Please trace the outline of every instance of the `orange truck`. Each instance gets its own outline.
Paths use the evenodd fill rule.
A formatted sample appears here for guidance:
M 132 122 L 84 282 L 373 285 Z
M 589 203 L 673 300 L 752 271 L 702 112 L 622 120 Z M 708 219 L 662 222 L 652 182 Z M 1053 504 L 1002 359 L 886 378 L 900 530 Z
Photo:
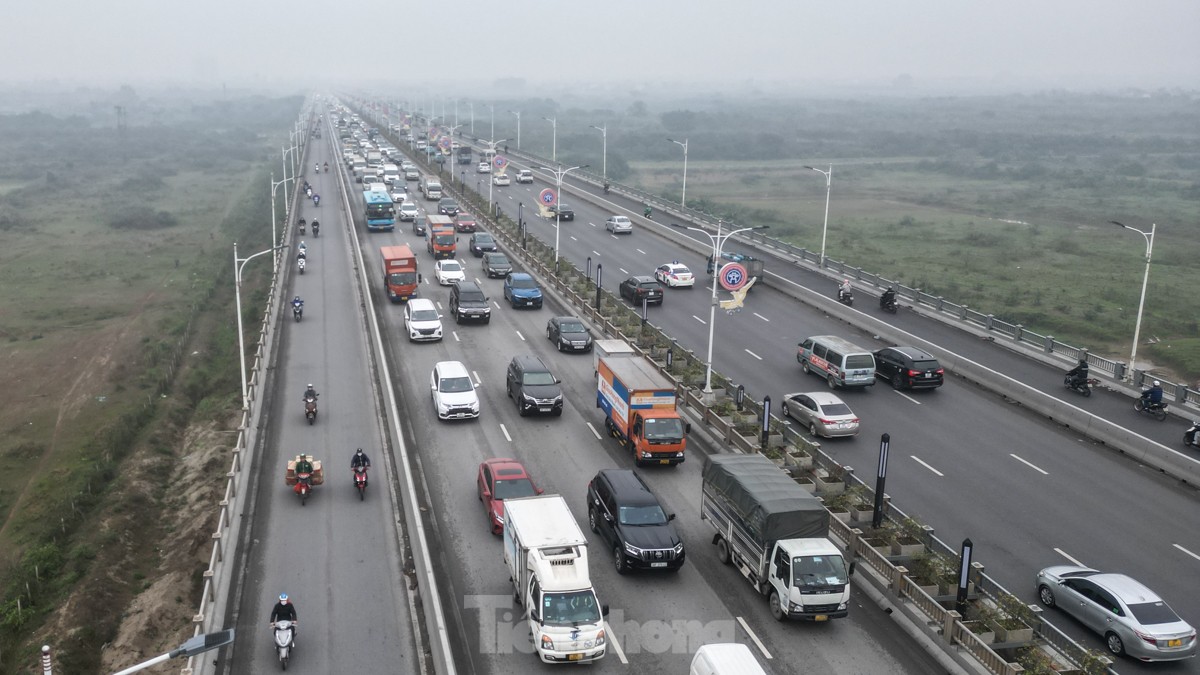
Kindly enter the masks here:
M 677 465 L 685 460 L 686 438 L 691 426 L 683 421 L 678 412 L 675 386 L 660 373 L 653 364 L 644 358 L 631 353 L 611 353 L 598 356 L 596 365 L 597 387 L 597 406 L 605 411 L 605 429 L 633 454 L 636 465 Z
M 457 232 L 453 220 L 447 216 L 439 216 L 429 215 L 427 219 L 427 251 L 436 259 L 453 259 L 456 255 Z
M 388 298 L 394 303 L 404 302 L 411 298 L 416 296 L 421 277 L 417 270 L 417 263 L 416 258 L 410 247 L 406 245 L 381 247 L 380 252 L 382 260 L 384 288 Z

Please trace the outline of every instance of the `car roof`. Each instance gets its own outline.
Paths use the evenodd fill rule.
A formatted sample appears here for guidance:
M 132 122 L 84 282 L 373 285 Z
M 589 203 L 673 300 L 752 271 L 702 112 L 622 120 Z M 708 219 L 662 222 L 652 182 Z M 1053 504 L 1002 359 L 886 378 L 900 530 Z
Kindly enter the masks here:
M 528 279 L 532 280 L 532 276 L 528 273 L 520 272 L 511 272 L 509 276 L 511 280 Z
M 464 364 L 459 361 L 443 361 L 435 364 L 434 368 L 440 373 L 442 377 L 469 377 L 469 374 Z
M 915 360 L 936 360 L 934 356 L 919 348 L 911 346 L 895 346 L 890 348 L 905 355 Z
M 1101 573 L 1090 576 L 1089 579 L 1098 585 L 1113 593 L 1128 604 L 1137 604 L 1149 602 L 1159 602 L 1163 600 L 1150 589 L 1136 580 L 1126 575 L 1117 573 Z
M 436 306 L 432 300 L 425 298 L 413 298 L 408 301 L 407 307 L 411 310 L 426 309 L 432 309 L 436 310 Z
M 640 275 L 635 275 L 630 278 L 640 283 L 653 283 L 657 284 L 657 282 L 652 276 Z
M 538 356 L 531 354 L 521 354 L 513 357 L 513 360 L 521 365 L 524 370 L 528 371 L 537 368 L 545 372 L 551 372 L 545 364 Z
M 521 463 L 514 459 L 510 458 L 489 458 L 482 463 L 492 468 L 493 474 L 496 478 L 509 479 L 524 477 L 529 477 L 528 473 Z
M 686 265 L 678 262 L 671 262 L 669 263 L 665 263 L 659 266 L 662 267 L 667 267 L 673 269 L 679 268 L 688 269 Z
M 650 491 L 648 487 L 634 471 L 627 469 L 604 469 L 599 472 L 612 487 L 614 498 L 619 502 L 626 505 L 635 504 L 642 505 L 659 504 L 657 497 Z
M 844 403 L 844 401 L 832 393 L 824 391 L 815 391 L 811 392 L 796 392 L 785 395 L 785 398 L 790 398 L 801 395 L 807 396 L 819 405 L 825 405 L 837 403 Z

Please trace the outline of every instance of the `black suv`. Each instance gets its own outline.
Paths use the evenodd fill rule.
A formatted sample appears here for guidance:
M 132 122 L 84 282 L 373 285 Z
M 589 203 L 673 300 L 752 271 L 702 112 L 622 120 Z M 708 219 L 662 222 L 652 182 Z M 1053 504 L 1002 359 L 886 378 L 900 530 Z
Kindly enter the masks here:
M 506 394 L 515 401 L 520 415 L 525 416 L 533 412 L 549 413 L 555 416 L 561 416 L 563 408 L 563 395 L 559 381 L 538 357 L 533 355 L 518 355 L 513 358 L 508 366 L 506 378 Z
M 490 306 L 488 298 L 476 282 L 467 280 L 457 282 L 451 286 L 449 308 L 457 324 L 465 320 L 472 320 L 490 323 Z
M 469 240 L 469 250 L 477 257 L 482 257 L 485 252 L 493 252 L 497 250 L 497 245 L 491 234 L 481 232 L 477 232 L 472 234 Z
M 565 204 L 551 205 L 548 210 L 553 214 L 557 214 L 557 216 L 560 220 L 569 221 L 573 221 L 575 218 L 575 214 L 572 208 Z
M 457 215 L 460 209 L 458 203 L 453 198 L 445 197 L 438 201 L 438 212 L 439 214 L 453 217 Z
M 509 260 L 505 254 L 498 252 L 488 252 L 483 254 L 482 258 L 482 267 L 488 278 L 499 277 L 504 277 L 512 271 L 512 266 Z
M 898 346 L 881 349 L 874 353 L 876 365 L 876 377 L 889 380 L 894 389 L 936 388 L 943 384 L 944 370 L 934 356 L 916 347 Z
M 662 304 L 664 297 L 663 291 L 657 280 L 649 276 L 633 276 L 621 282 L 619 286 L 619 293 L 622 298 L 628 298 L 634 305 L 640 305 L 644 297 L 648 304 Z
M 685 560 L 684 544 L 671 523 L 676 514 L 666 514 L 657 498 L 638 474 L 630 470 L 618 469 L 601 470 L 588 484 L 587 497 L 589 527 L 594 532 L 600 534 L 611 549 L 616 571 L 623 575 L 633 568 L 678 572 Z

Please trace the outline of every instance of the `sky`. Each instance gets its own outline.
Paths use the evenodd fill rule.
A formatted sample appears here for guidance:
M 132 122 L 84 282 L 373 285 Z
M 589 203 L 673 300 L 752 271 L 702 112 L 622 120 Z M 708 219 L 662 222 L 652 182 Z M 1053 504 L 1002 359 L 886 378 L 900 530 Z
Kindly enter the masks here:
M 1200 81 L 1200 0 L 1008 0 L 986 3 L 963 0 L 747 0 L 491 0 L 413 1 L 409 0 L 208 0 L 183 3 L 158 0 L 11 2 L 0 25 L 0 84 L 133 84 L 264 85 L 288 87 L 453 82 L 457 89 L 512 78 L 546 89 L 621 82 L 737 85 L 778 83 L 828 87 L 886 85 L 902 81 L 926 90 L 997 88 L 1010 90 L 1146 88 L 1195 88 Z

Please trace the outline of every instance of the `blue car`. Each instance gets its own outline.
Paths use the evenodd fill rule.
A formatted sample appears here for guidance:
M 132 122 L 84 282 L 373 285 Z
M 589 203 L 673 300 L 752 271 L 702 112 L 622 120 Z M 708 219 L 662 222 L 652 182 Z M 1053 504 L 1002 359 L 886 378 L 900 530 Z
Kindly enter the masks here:
M 541 288 L 529 273 L 512 272 L 506 276 L 503 289 L 504 298 L 510 303 L 513 308 L 528 307 L 540 309 L 543 303 L 543 298 Z

